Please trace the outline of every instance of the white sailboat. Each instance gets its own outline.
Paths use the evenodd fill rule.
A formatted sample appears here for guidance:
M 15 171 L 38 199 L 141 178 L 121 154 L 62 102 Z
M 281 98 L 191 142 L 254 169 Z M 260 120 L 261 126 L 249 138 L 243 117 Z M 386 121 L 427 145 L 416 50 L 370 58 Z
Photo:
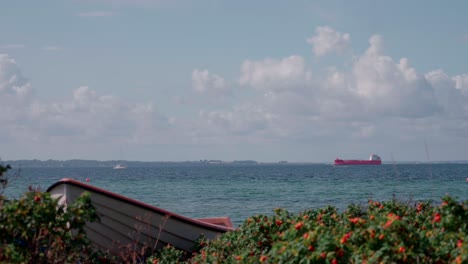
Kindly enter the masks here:
M 113 168 L 114 169 L 125 169 L 128 167 L 126 165 L 120 163 L 116 164 Z
M 120 158 L 119 163 L 118 163 L 115 165 L 114 165 L 113 169 L 119 170 L 122 169 L 126 169 L 127 167 L 126 165 L 122 163 L 122 148 L 120 148 Z

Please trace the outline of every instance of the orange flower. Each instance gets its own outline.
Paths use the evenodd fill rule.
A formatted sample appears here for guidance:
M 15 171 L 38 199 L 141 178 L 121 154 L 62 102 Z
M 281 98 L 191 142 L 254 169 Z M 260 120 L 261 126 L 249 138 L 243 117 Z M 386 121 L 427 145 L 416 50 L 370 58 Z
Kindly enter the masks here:
M 350 232 L 344 235 L 343 236 L 340 240 L 341 245 L 342 244 L 346 243 L 351 236 L 352 233 Z
M 392 225 L 393 221 L 391 220 L 389 220 L 385 223 L 384 228 L 388 228 Z
M 384 234 L 380 234 L 382 235 L 379 235 L 379 240 L 383 240 L 385 238 Z
M 295 229 L 297 230 L 301 229 L 302 225 L 303 227 L 303 222 L 300 222 L 295 225 Z
M 242 257 L 240 256 L 235 256 L 235 260 L 242 260 Z

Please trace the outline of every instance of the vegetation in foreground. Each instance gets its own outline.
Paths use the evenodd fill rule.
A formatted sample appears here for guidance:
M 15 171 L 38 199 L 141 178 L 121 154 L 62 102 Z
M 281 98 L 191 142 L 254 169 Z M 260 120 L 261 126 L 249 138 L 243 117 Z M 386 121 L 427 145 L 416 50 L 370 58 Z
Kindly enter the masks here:
M 370 201 L 366 207 L 349 205 L 347 211 L 340 213 L 333 207 L 305 211 L 295 216 L 282 209 L 276 209 L 273 216 L 260 215 L 249 218 L 237 230 L 225 234 L 215 241 L 203 241 L 203 247 L 186 263 L 468 263 L 468 201 L 458 202 L 450 197 L 444 197 L 440 205 L 435 206 L 428 202 L 404 203 L 395 199 L 387 202 Z M 164 252 L 161 252 L 151 260 L 157 262 L 158 258 L 164 258 Z M 167 251 L 173 255 L 172 250 Z
M 95 250 L 86 237 L 84 230 L 85 223 L 98 220 L 95 210 L 86 194 L 64 210 L 49 194 L 30 190 L 19 199 L 9 201 L 0 195 L 0 263 L 124 263 L 128 262 L 165 263 L 356 263 L 468 263 L 468 200 L 460 202 L 451 197 L 444 197 L 439 205 L 428 202 L 402 202 L 395 199 L 386 202 L 370 201 L 367 206 L 349 205 L 346 211 L 340 212 L 334 207 L 307 210 L 299 214 L 294 214 L 282 209 L 276 209 L 273 216 L 259 215 L 248 218 L 239 228 L 223 235 L 217 240 L 207 241 L 202 238 L 190 256 L 170 246 L 164 248 L 149 258 L 117 256 L 109 257 Z M 5 170 L 5 166 L 0 166 L 0 180 Z

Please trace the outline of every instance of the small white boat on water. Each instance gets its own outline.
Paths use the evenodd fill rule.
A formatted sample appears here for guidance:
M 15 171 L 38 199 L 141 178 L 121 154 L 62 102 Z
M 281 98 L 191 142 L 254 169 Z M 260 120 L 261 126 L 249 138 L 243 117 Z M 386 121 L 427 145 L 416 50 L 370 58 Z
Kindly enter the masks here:
M 100 221 L 86 224 L 87 235 L 91 242 L 101 249 L 117 255 L 121 252 L 122 248 L 130 246 L 136 250 L 147 247 L 158 249 L 168 244 L 178 249 L 190 252 L 198 239 L 203 235 L 207 239 L 214 239 L 223 233 L 234 229 L 232 223 L 228 217 L 221 217 L 197 219 L 188 218 L 111 192 L 71 179 L 65 178 L 48 187 L 47 191 L 63 205 L 74 201 L 85 191 L 89 192 L 91 200 L 97 211 Z
M 119 163 L 120 164 L 116 164 L 113 168 L 113 169 L 117 169 L 115 170 L 120 169 L 125 169 L 128 167 L 126 165 Z

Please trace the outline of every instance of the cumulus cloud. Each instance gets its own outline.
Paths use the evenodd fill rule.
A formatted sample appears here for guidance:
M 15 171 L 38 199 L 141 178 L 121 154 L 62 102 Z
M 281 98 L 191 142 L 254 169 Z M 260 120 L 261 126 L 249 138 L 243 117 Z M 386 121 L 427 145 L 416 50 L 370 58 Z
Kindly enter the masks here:
M 0 54 L 0 92 L 3 96 L 8 95 L 20 97 L 25 97 L 29 95 L 31 88 L 29 81 L 23 76 L 15 60 L 11 58 L 6 54 Z
M 396 60 L 385 54 L 384 41 L 380 35 L 370 36 L 368 49 L 362 54 L 355 56 L 348 71 L 340 71 L 335 68 L 330 68 L 314 73 L 308 71 L 304 59 L 296 55 L 280 59 L 269 58 L 258 61 L 246 60 L 241 67 L 240 84 L 262 92 L 259 96 L 250 100 L 250 104 L 243 104 L 242 112 L 234 106 L 232 110 L 226 109 L 205 113 L 204 117 L 219 129 L 223 128 L 226 133 L 241 131 L 258 135 L 259 131 L 268 131 L 268 137 L 288 138 L 333 137 L 350 137 L 354 140 L 359 139 L 369 139 L 398 127 L 405 133 L 415 132 L 416 127 L 411 127 L 407 122 L 419 123 L 419 131 L 430 130 L 432 122 L 418 122 L 425 119 L 437 120 L 441 118 L 441 129 L 459 130 L 464 128 L 467 122 L 460 119 L 468 117 L 466 107 L 467 75 L 459 75 L 452 78 L 441 72 L 422 74 L 415 69 L 407 58 Z M 449 121 L 442 121 L 444 116 L 456 118 Z M 252 121 L 252 116 L 256 122 L 243 122 L 248 120 Z M 260 115 L 258 109 L 262 110 Z
M 402 58 L 399 62 L 395 62 L 392 58 L 383 54 L 383 39 L 379 36 L 372 36 L 369 41 L 370 45 L 366 52 L 358 58 L 353 67 L 353 73 L 355 81 L 355 91 L 366 101 L 366 105 L 370 111 L 374 112 L 379 115 L 403 116 L 408 117 L 419 117 L 430 116 L 439 110 L 431 85 L 427 82 L 423 75 L 417 73 L 415 69 L 410 66 L 408 59 Z
M 431 85 L 434 89 L 434 94 L 437 99 L 438 103 L 443 110 L 443 117 L 456 117 L 463 118 L 468 115 L 468 106 L 466 102 L 468 102 L 468 96 L 466 82 L 466 74 L 453 77 L 448 76 L 444 71 L 439 69 L 440 70 L 434 70 L 424 75 L 426 79 Z
M 349 48 L 350 42 L 350 35 L 347 33 L 341 33 L 328 26 L 322 26 L 316 28 L 316 34 L 312 37 L 307 39 L 307 42 L 313 45 L 313 51 L 316 56 L 322 56 L 333 52 L 338 53 L 342 53 Z
M 468 74 L 464 74 L 453 77 L 453 79 L 455 82 L 455 87 L 461 91 L 465 96 L 468 96 Z
M 132 142 L 136 144 L 149 144 L 161 140 L 157 135 L 164 134 L 163 140 L 167 141 L 168 130 L 172 121 L 160 113 L 153 103 L 131 103 L 112 95 L 102 95 L 86 86 L 79 87 L 72 92 L 71 98 L 50 102 L 39 100 L 33 96 L 31 86 L 27 79 L 23 76 L 16 62 L 7 55 L 1 53 L 0 58 L 0 124 L 0 142 L 26 147 L 33 146 L 27 144 L 53 144 L 45 147 L 54 147 L 51 145 L 62 144 L 63 149 L 78 145 L 91 147 L 99 143 Z
M 248 60 L 244 62 L 241 67 L 241 76 L 239 80 L 240 85 L 250 86 L 256 89 L 268 89 L 283 90 L 288 89 L 304 81 L 306 77 L 305 60 L 300 56 L 294 55 L 281 60 L 277 60 L 268 58 L 262 61 L 252 61 Z
M 270 146 L 285 144 L 305 148 L 314 147 L 321 150 L 330 142 L 365 146 L 358 143 L 382 144 L 383 140 L 392 142 L 396 145 L 421 139 L 421 135 L 445 138 L 466 139 L 468 128 L 468 74 L 450 76 L 442 70 L 436 70 L 425 73 L 418 71 L 407 58 L 393 58 L 385 53 L 383 36 L 370 36 L 368 46 L 362 54 L 354 54 L 352 59 L 345 62 L 345 67 L 337 66 L 311 71 L 304 58 L 298 55 L 256 60 L 245 60 L 241 65 L 237 84 L 205 69 L 194 69 L 188 79 L 193 86 L 186 94 L 176 94 L 185 100 L 181 112 L 191 112 L 192 115 L 166 116 L 151 102 L 128 102 L 114 95 L 100 94 L 98 90 L 85 86 L 74 88 L 70 97 L 52 102 L 40 101 L 33 97 L 30 83 L 22 74 L 16 62 L 7 55 L 0 55 L 0 142 L 11 140 L 31 142 L 44 142 L 79 147 L 106 143 L 127 142 L 144 146 L 163 144 L 210 146 L 226 145 L 237 146 L 242 143 Z M 309 39 L 317 56 L 344 51 L 350 46 L 350 36 L 328 27 L 321 27 L 316 29 L 316 36 Z M 219 103 L 221 97 L 233 93 L 232 101 Z
M 138 139 L 138 136 L 149 133 L 148 129 L 154 133 L 156 129 L 167 127 L 168 121 L 165 117 L 158 113 L 152 103 L 129 103 L 124 101 L 117 97 L 110 95 L 100 95 L 95 91 L 86 86 L 82 86 L 74 90 L 72 100 L 49 103 L 37 103 L 31 106 L 31 114 L 34 120 L 42 120 L 38 125 L 40 129 L 45 135 L 49 135 L 50 128 L 53 128 L 55 134 L 62 132 L 62 136 L 66 136 L 84 141 L 97 140 L 112 141 L 112 139 L 119 138 L 127 140 Z
M 227 89 L 227 85 L 224 79 L 218 75 L 209 73 L 209 71 L 205 69 L 206 70 L 201 70 L 195 69 L 192 73 L 192 86 L 194 90 L 201 93 L 211 91 L 226 91 Z

